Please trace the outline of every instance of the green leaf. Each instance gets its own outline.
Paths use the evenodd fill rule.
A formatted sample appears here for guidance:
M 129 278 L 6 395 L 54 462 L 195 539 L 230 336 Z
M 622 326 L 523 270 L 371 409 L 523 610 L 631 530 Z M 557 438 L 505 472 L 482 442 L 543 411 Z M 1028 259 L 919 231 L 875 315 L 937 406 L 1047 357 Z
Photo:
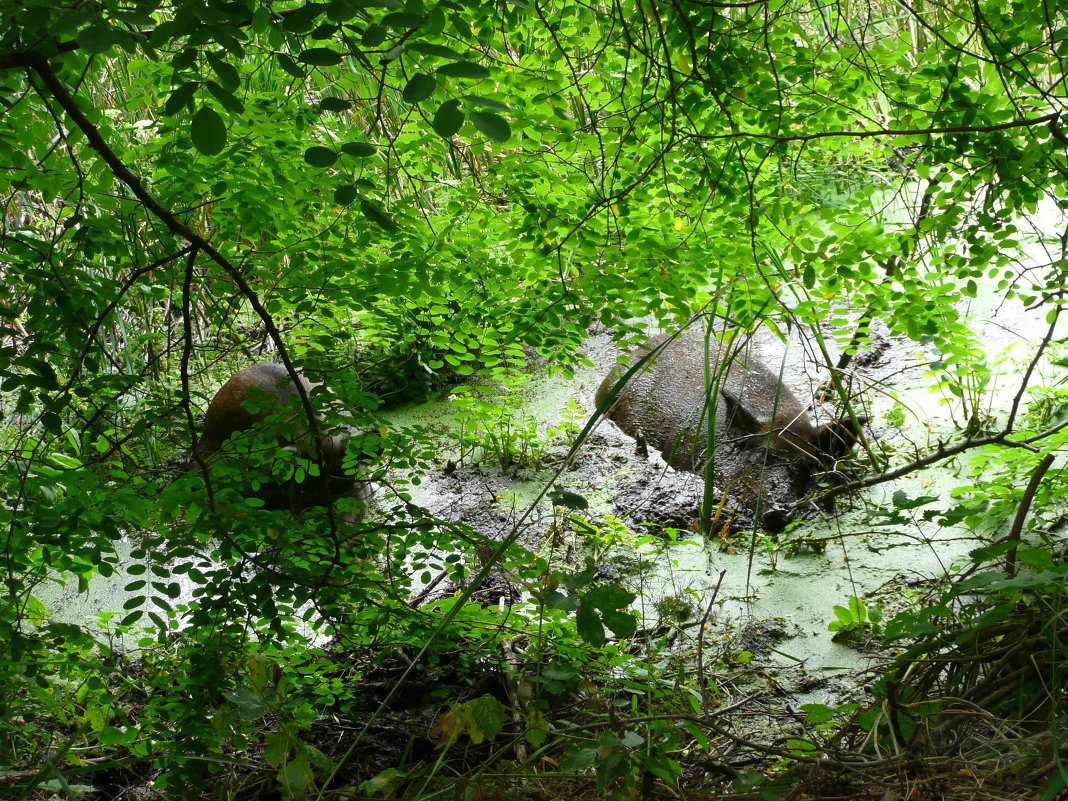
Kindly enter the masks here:
M 402 96 L 405 102 L 411 105 L 416 104 L 430 97 L 433 93 L 437 86 L 436 79 L 431 75 L 423 73 L 416 73 L 408 82 L 403 91 Z
M 164 115 L 172 116 L 188 106 L 191 102 L 200 84 L 194 80 L 180 85 L 174 89 L 164 105 L 163 110 Z
M 210 156 L 218 155 L 225 147 L 227 139 L 227 129 L 221 116 L 213 108 L 203 107 L 194 116 L 190 125 L 190 138 L 195 148 L 205 155 Z
M 310 32 L 315 26 L 315 21 L 323 11 L 323 5 L 316 3 L 310 3 L 293 11 L 282 18 L 282 27 L 287 31 L 298 34 Z
M 125 626 L 131 626 L 142 618 L 145 614 L 144 610 L 138 609 L 123 617 L 120 622 L 120 625 Z
M 469 115 L 471 121 L 475 127 L 490 139 L 499 143 L 507 142 L 511 135 L 509 124 L 501 116 L 488 112 L 472 111 Z
M 429 55 L 441 57 L 456 61 L 462 60 L 463 56 L 453 49 L 439 45 L 421 42 L 417 42 L 408 46 L 408 51 L 418 52 Z
M 398 230 L 398 227 L 390 215 L 367 199 L 361 199 L 360 204 L 361 210 L 366 218 L 370 220 L 386 230 L 392 232 Z
M 332 166 L 338 160 L 338 154 L 332 149 L 322 146 L 311 146 L 303 154 L 304 161 L 310 165 L 315 167 L 324 168 Z
M 619 610 L 602 610 L 602 618 L 604 625 L 608 627 L 617 637 L 630 637 L 637 629 L 637 620 L 633 615 L 627 612 Z
M 549 498 L 555 505 L 562 506 L 575 511 L 583 511 L 589 509 L 589 504 L 585 497 L 576 493 L 563 489 L 555 489 L 549 493 Z
M 483 738 L 490 739 L 494 737 L 502 731 L 509 717 L 508 711 L 499 701 L 489 694 L 485 694 L 467 703 L 470 709 L 471 733 L 473 741 L 477 743 Z M 476 730 L 480 736 L 479 740 L 474 739 Z
M 433 118 L 432 125 L 436 133 L 444 139 L 449 139 L 460 130 L 464 121 L 464 115 L 459 107 L 460 101 L 455 99 L 444 102 L 438 109 Z
M 78 29 L 95 18 L 93 12 L 87 9 L 76 13 L 69 13 L 53 22 L 48 30 L 51 36 L 58 36 L 67 34 Z
M 372 24 L 367 27 L 361 39 L 361 43 L 365 48 L 372 49 L 377 47 L 383 43 L 387 36 L 387 32 L 385 28 L 377 24 Z
M 320 100 L 319 107 L 320 111 L 335 112 L 343 112 L 349 110 L 352 106 L 351 102 L 342 98 L 336 97 L 327 97 Z
M 381 24 L 388 28 L 408 28 L 406 29 L 426 27 L 429 24 L 427 18 L 421 15 L 413 14 L 403 12 L 398 12 L 385 15 L 382 19 Z
M 315 66 L 333 66 L 338 64 L 343 60 L 343 56 L 339 53 L 330 48 L 311 48 L 303 51 L 297 56 L 297 60 L 303 63 Z
M 896 490 L 892 497 L 892 502 L 895 508 L 900 509 L 913 509 L 936 502 L 940 500 L 939 496 L 919 496 L 915 499 L 911 498 L 904 490 Z
M 222 694 L 233 706 L 232 712 L 239 720 L 248 721 L 256 720 L 268 711 L 269 705 L 264 695 L 247 686 L 238 686 L 230 691 L 226 691 Z
M 606 641 L 604 629 L 600 618 L 592 607 L 585 604 L 581 604 L 576 614 L 576 628 L 583 640 L 596 647 L 602 647 Z
M 461 97 L 470 104 L 492 109 L 497 111 L 506 112 L 511 108 L 505 103 L 481 96 L 472 94 L 465 94 Z
M 542 597 L 543 602 L 547 607 L 558 609 L 565 611 L 574 611 L 578 609 L 578 599 L 572 596 L 566 595 L 556 590 L 547 590 Z
M 110 746 L 124 744 L 129 744 L 137 739 L 137 731 L 132 727 L 125 730 L 112 726 L 107 726 L 95 735 L 98 741 L 103 745 Z
M 377 152 L 377 148 L 373 145 L 363 142 L 348 142 L 341 145 L 340 149 L 345 153 L 352 156 L 361 158 L 371 156 Z
M 606 584 L 592 588 L 586 596 L 586 600 L 598 608 L 607 611 L 621 609 L 628 606 L 635 600 L 636 595 L 617 584 Z
M 407 774 L 395 768 L 388 768 L 358 785 L 359 789 L 369 795 L 381 795 L 388 798 L 387 790 L 392 787 L 397 786 L 402 782 L 407 780 Z
M 219 84 L 210 82 L 205 85 L 209 91 L 224 108 L 234 114 L 241 114 L 244 110 L 244 106 L 241 101 Z
M 585 770 L 597 762 L 600 749 L 596 746 L 592 745 L 587 747 L 574 747 L 566 752 L 567 755 L 560 768 L 564 773 L 579 773 Z
M 345 185 L 337 188 L 334 193 L 333 198 L 335 204 L 343 206 L 346 206 L 352 203 L 358 195 L 358 189 L 353 185 Z
M 187 47 L 172 58 L 171 66 L 175 73 L 192 68 L 195 63 L 200 52 L 198 48 L 191 47 Z
M 207 53 L 206 58 L 213 71 L 219 79 L 221 85 L 228 90 L 232 91 L 238 88 L 241 84 L 239 73 L 235 67 L 215 54 Z
M 337 34 L 340 28 L 338 25 L 330 23 L 322 23 L 309 35 L 312 39 L 321 41 L 331 39 Z
M 109 26 L 102 23 L 98 23 L 79 32 L 75 39 L 81 49 L 90 54 L 96 54 L 104 52 L 114 46 L 117 40 L 116 32 Z
M 282 53 L 278 53 L 277 57 L 279 65 L 283 70 L 295 78 L 302 79 L 306 77 L 306 71 L 301 67 L 288 54 Z
M 490 71 L 484 66 L 470 62 L 464 61 L 443 65 L 436 69 L 436 73 L 444 76 L 474 80 L 480 80 L 489 77 Z
M 351 0 L 333 0 L 328 6 L 326 14 L 327 18 L 333 22 L 338 23 L 346 22 L 356 16 L 359 12 L 362 4 Z

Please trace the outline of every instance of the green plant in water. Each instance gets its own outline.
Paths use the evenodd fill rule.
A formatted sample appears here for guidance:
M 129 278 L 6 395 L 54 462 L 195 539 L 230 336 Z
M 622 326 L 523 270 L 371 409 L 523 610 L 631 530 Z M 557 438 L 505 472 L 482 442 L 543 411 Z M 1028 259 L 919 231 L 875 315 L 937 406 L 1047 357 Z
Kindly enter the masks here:
M 571 515 L 569 519 L 579 537 L 589 549 L 588 556 L 596 561 L 603 559 L 611 548 L 616 545 L 622 545 L 631 548 L 636 547 L 642 538 L 629 529 L 619 518 L 609 515 L 603 516 L 600 527 L 577 515 Z
M 556 426 L 547 428 L 546 439 L 551 440 L 561 438 L 568 449 L 573 448 L 579 433 L 583 430 L 588 412 L 577 404 L 574 398 L 570 398 L 566 407 L 561 411 L 562 422 Z
M 881 609 L 878 605 L 874 605 L 869 608 L 860 597 L 852 596 L 848 601 L 848 606 L 835 605 L 833 609 L 838 619 L 828 624 L 828 630 L 835 633 L 832 639 L 838 641 L 852 632 L 863 630 L 868 630 L 877 633 L 881 628 L 881 623 L 883 618 Z
M 524 399 L 518 391 L 526 380 L 525 374 L 510 372 L 504 380 L 503 393 L 499 388 L 479 385 L 464 385 L 456 388 L 451 398 L 456 426 L 455 436 L 459 446 L 459 462 L 477 462 L 495 460 L 505 472 L 520 467 L 539 467 L 547 454 L 547 437 L 541 436 L 536 419 L 522 410 Z

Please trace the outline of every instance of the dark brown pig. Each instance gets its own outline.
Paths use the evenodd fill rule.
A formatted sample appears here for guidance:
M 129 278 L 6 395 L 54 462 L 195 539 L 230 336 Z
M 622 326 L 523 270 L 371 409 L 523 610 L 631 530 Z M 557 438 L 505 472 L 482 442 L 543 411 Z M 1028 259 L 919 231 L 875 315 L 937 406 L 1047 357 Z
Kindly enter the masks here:
M 278 481 L 251 475 L 247 494 L 259 498 L 268 510 L 289 510 L 296 514 L 313 507 L 325 507 L 342 498 L 359 499 L 344 516 L 345 522 L 356 522 L 363 516 L 363 507 L 372 494 L 368 483 L 351 475 L 344 467 L 346 448 L 362 448 L 364 434 L 348 428 L 344 433 L 320 437 L 318 449 L 311 440 L 306 417 L 293 381 L 283 365 L 266 363 L 242 369 L 233 375 L 218 391 L 210 403 L 205 416 L 204 430 L 198 444 L 200 455 L 227 454 L 241 465 L 252 447 L 262 447 L 263 439 L 255 437 L 254 430 L 269 415 L 275 416 L 277 447 L 311 462 L 303 473 L 303 480 Z M 302 385 L 308 393 L 318 386 L 299 376 Z M 209 460 L 213 462 L 222 457 L 216 456 Z
M 623 386 L 607 414 L 624 432 L 655 447 L 674 468 L 701 473 L 711 455 L 715 486 L 753 511 L 767 528 L 780 528 L 788 521 L 787 510 L 811 488 L 813 469 L 829 464 L 849 452 L 857 435 L 847 420 L 817 425 L 806 408 L 759 359 L 754 346 L 726 345 L 713 335 L 707 340 L 709 350 L 706 382 L 706 335 L 699 326 L 686 330 L 673 341 L 668 333 L 653 337 L 631 356 L 627 368 L 660 346 L 664 347 L 638 372 Z M 616 367 L 603 381 L 596 394 L 598 408 L 611 395 L 624 370 Z M 710 418 L 713 444 L 707 447 Z

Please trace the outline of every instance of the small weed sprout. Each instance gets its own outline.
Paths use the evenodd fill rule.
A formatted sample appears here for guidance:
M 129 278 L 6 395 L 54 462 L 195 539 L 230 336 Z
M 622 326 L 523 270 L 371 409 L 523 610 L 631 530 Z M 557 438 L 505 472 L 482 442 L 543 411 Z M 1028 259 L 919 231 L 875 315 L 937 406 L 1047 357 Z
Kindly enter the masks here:
M 834 632 L 832 639 L 837 641 L 844 638 L 850 633 L 863 630 L 869 631 L 873 634 L 880 634 L 883 616 L 881 608 L 875 603 L 869 608 L 861 598 L 854 596 L 849 598 L 847 607 L 837 605 L 833 607 L 837 620 L 831 622 L 828 627 L 828 631 Z
M 593 524 L 588 520 L 577 515 L 571 515 L 570 520 L 578 536 L 589 549 L 591 558 L 596 561 L 604 557 L 611 548 L 616 545 L 622 545 L 628 547 L 635 547 L 641 538 L 627 527 L 623 521 L 616 517 L 607 514 L 602 518 L 600 526 Z
M 562 422 L 557 426 L 548 428 L 546 432 L 546 439 L 551 440 L 561 438 L 568 449 L 573 448 L 579 434 L 582 430 L 588 412 L 578 405 L 573 397 L 561 412 Z

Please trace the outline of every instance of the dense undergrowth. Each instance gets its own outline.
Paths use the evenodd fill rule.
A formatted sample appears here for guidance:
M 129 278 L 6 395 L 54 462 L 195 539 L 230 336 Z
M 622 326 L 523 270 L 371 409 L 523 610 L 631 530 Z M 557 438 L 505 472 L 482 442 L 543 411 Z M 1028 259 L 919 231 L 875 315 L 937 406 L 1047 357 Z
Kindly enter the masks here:
M 0 795 L 18 798 L 887 798 L 1051 798 L 1065 790 L 1063 387 L 1034 387 L 1056 341 L 1066 266 L 1062 210 L 1066 206 L 1064 10 L 1053 3 L 993 2 L 940 6 L 812 4 L 783 0 L 747 4 L 337 1 L 0 1 L 0 511 L 4 583 L 0 601 Z M 777 704 L 775 677 L 762 670 L 740 636 L 709 642 L 703 624 L 715 597 L 661 608 L 660 620 L 638 619 L 632 580 L 605 568 L 613 547 L 633 558 L 652 542 L 613 519 L 586 519 L 583 496 L 546 484 L 557 509 L 537 544 L 485 535 L 419 507 L 412 492 L 429 472 L 489 463 L 505 471 L 566 464 L 565 451 L 583 446 L 586 414 L 572 406 L 551 433 L 538 428 L 517 401 L 531 359 L 567 374 L 592 326 L 632 342 L 651 324 L 672 327 L 700 313 L 746 331 L 806 329 L 828 380 L 827 403 L 859 408 L 882 386 L 850 391 L 850 362 L 866 357 L 875 323 L 914 343 L 958 428 L 952 438 L 895 449 L 863 437 L 853 479 L 827 491 L 839 495 L 955 459 L 962 484 L 949 498 L 896 497 L 883 520 L 924 532 L 957 525 L 986 539 L 970 567 L 884 621 L 859 597 L 840 609 L 840 634 L 862 633 L 887 659 L 869 692 L 835 706 Z M 272 449 L 240 468 L 210 472 L 189 462 L 207 400 L 233 370 L 269 358 L 328 382 L 332 392 L 301 398 L 308 428 L 355 426 L 378 434 L 373 453 L 351 458 L 387 499 L 356 528 L 339 525 L 342 508 L 296 516 L 262 509 L 249 485 L 285 481 L 316 468 Z M 976 298 L 1020 301 L 1049 324 L 1021 371 L 990 361 L 963 310 Z M 84 592 L 119 573 L 129 599 L 91 623 L 60 623 L 40 599 L 43 585 L 62 580 Z M 380 407 L 448 388 L 457 422 L 446 454 L 433 430 L 384 427 Z M 1007 413 L 992 414 L 992 394 L 1008 379 L 1016 388 Z M 898 403 L 876 426 L 895 426 L 911 412 Z

